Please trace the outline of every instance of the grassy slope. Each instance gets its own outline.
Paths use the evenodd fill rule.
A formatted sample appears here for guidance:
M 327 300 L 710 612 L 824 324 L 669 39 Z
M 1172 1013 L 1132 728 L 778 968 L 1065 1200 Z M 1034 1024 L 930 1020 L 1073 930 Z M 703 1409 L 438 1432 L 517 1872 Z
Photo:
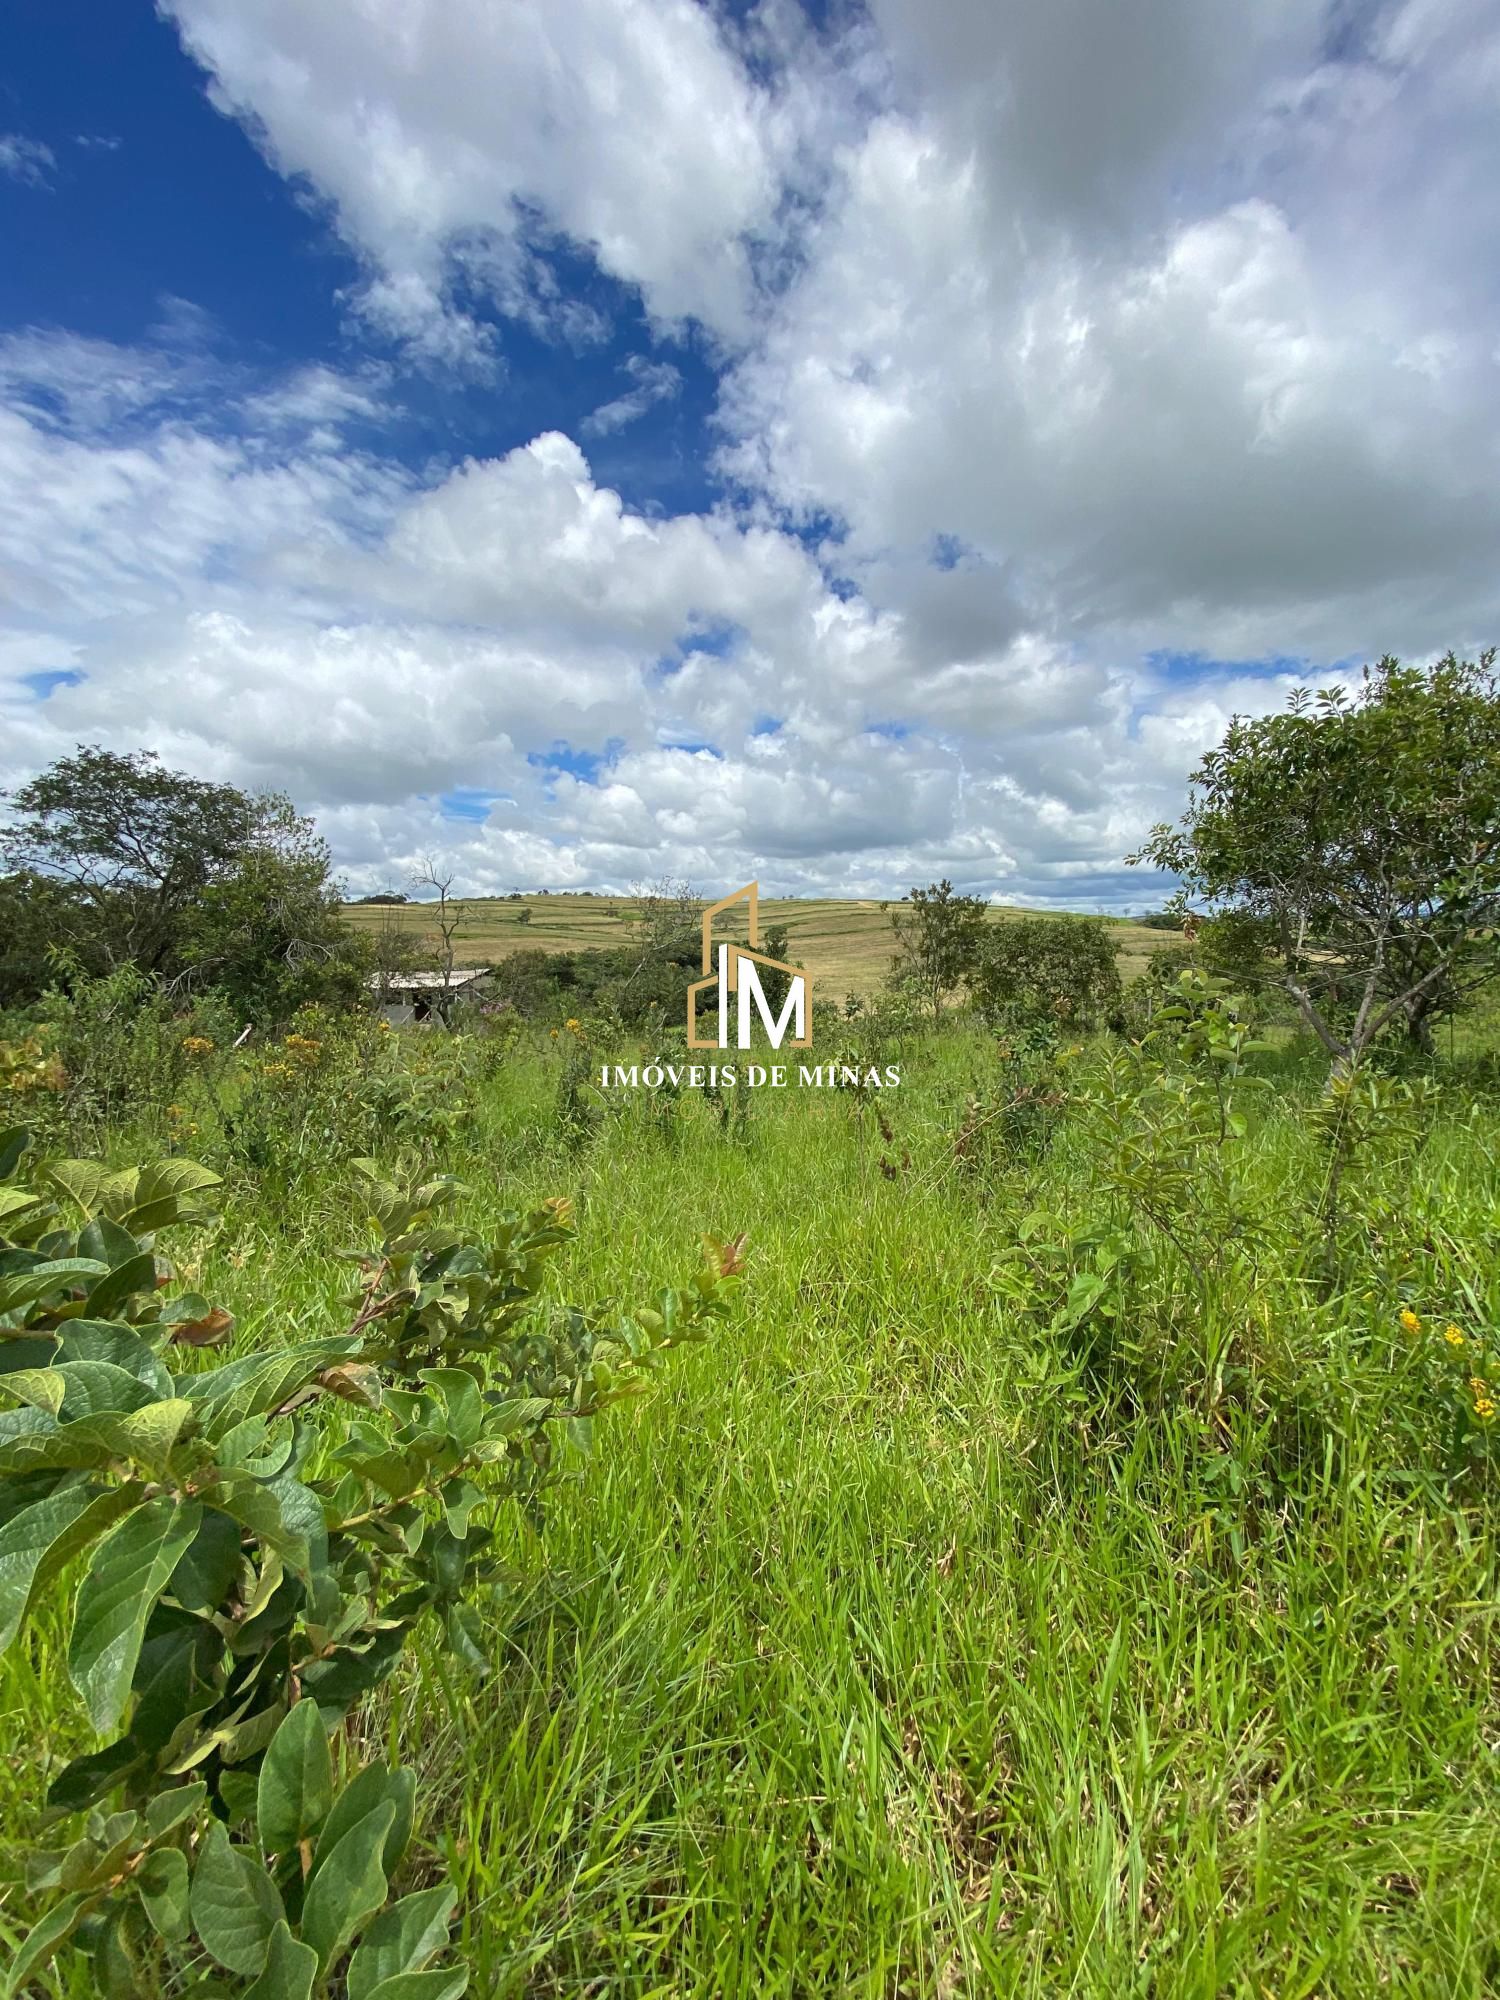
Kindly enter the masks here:
M 869 997 L 888 972 L 892 948 L 891 916 L 899 904 L 883 909 L 878 901 L 768 899 L 759 905 L 762 927 L 785 923 L 792 937 L 792 960 L 805 966 L 811 977 L 815 1002 L 840 1002 L 851 989 Z M 558 895 L 514 901 L 475 898 L 462 904 L 464 921 L 455 953 L 459 963 L 489 963 L 520 949 L 571 950 L 620 946 L 630 942 L 636 928 L 630 899 Z M 1175 935 L 1126 922 L 1110 922 L 1123 979 L 1136 975 L 1154 950 L 1177 941 Z M 403 906 L 347 905 L 345 915 L 357 928 L 372 929 L 388 917 L 421 936 L 431 931 L 431 906 L 412 904 Z M 996 908 L 990 919 L 998 923 L 1027 912 Z
M 983 1191 L 953 1178 L 947 1144 L 983 1047 L 959 1035 L 905 1052 L 906 1087 L 885 1105 L 914 1171 L 888 1183 L 843 1101 L 794 1091 L 755 1102 L 747 1144 L 721 1138 L 701 1102 L 686 1101 L 675 1141 L 649 1131 L 639 1104 L 580 1161 L 559 1154 L 550 1135 L 556 1053 L 526 1055 L 496 1089 L 468 1175 L 480 1215 L 535 1194 L 575 1189 L 582 1233 L 560 1279 L 572 1295 L 634 1294 L 688 1269 L 698 1229 L 752 1232 L 751 1285 L 715 1345 L 680 1356 L 656 1397 L 610 1415 L 578 1492 L 560 1494 L 543 1545 L 515 1526 L 516 1590 L 490 1637 L 498 1671 L 482 1686 L 425 1654 L 370 1725 L 420 1758 L 422 1837 L 449 1852 L 469 1901 L 462 1948 L 483 1996 L 952 1995 L 1479 1995 L 1497 1989 L 1493 1513 L 1462 1512 L 1369 1481 L 1360 1407 L 1387 1394 L 1401 1339 L 1379 1290 L 1335 1316 L 1299 1305 L 1280 1282 L 1295 1225 L 1267 1254 L 1254 1306 L 1348 1389 L 1346 1467 L 1236 1546 L 1204 1478 L 1205 1438 L 1188 1415 L 1136 1419 L 1092 1396 L 1045 1327 L 998 1311 L 986 1277 L 1025 1209 L 1088 1210 L 1088 1156 L 1069 1138 L 1034 1179 Z M 242 1347 L 293 1337 L 323 1322 L 348 1278 L 330 1252 L 352 1232 L 334 1179 L 310 1189 L 301 1246 L 246 1207 L 205 1261 L 200 1286 L 243 1312 Z M 1500 1279 L 1486 1253 L 1500 1215 L 1497 1118 L 1455 1114 L 1413 1170 L 1411 1204 L 1443 1213 L 1500 1322 Z M 4 1662 L 0 1702 L 10 1738 L 61 1756 L 80 1740 L 54 1649 Z M 1272 1101 L 1247 1146 L 1261 1194 L 1289 1204 L 1312 1156 L 1294 1121 Z M 12 1827 L 35 1778 L 12 1761 L 0 1781 L 0 1812 Z M 1204 1344 L 1233 1333 L 1234 1302 L 1211 1309 Z

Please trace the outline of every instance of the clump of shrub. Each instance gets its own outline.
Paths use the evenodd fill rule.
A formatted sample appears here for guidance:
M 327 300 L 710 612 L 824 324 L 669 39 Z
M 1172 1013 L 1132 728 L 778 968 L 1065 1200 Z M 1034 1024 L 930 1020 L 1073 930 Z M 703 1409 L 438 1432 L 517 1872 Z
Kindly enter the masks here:
M 1074 1032 L 1120 1012 L 1123 996 L 1113 942 L 1104 920 L 1072 916 L 1036 916 L 1010 919 L 984 929 L 969 987 L 980 1014 L 991 1026 L 1004 1029 L 1045 1018 Z
M 1015 1165 L 1044 1158 L 1060 1132 L 1069 1102 L 1065 1054 L 1054 1024 L 1041 1020 L 1021 1032 L 1000 1036 L 996 1043 L 999 1076 L 993 1081 L 976 1085 L 965 1100 L 961 1121 L 953 1142 L 953 1156 L 962 1174 L 983 1181 Z
M 204 1991 L 265 1996 L 461 1994 L 467 1975 L 449 1968 L 409 1983 L 445 1951 L 454 1894 L 444 1881 L 390 1901 L 414 1829 L 416 1774 L 378 1762 L 356 1769 L 343 1722 L 391 1673 L 418 1635 L 485 1673 L 483 1608 L 495 1578 L 496 1510 L 517 1502 L 537 1517 L 567 1444 L 587 1451 L 599 1412 L 644 1390 L 665 1356 L 722 1317 L 742 1266 L 742 1244 L 708 1241 L 692 1281 L 637 1309 L 544 1303 L 543 1278 L 574 1230 L 566 1201 L 507 1215 L 480 1241 L 448 1219 L 460 1189 L 447 1177 L 401 1188 L 361 1161 L 358 1205 L 376 1231 L 341 1325 L 281 1348 L 220 1358 L 233 1321 L 178 1284 L 157 1243 L 164 1231 L 206 1224 L 219 1177 L 184 1158 L 115 1173 L 92 1161 L 29 1166 L 25 1132 L 0 1135 L 0 1646 L 59 1591 L 70 1597 L 67 1673 L 103 1742 L 58 1772 L 47 1793 L 52 1835 L 27 1861 L 36 1919 L 9 1975 L 14 1992 L 60 1955 L 84 1955 L 98 1992 L 165 1993 L 196 1974 Z
M 161 1131 L 170 1106 L 182 1100 L 191 1080 L 215 1068 L 236 1037 L 233 1018 L 218 995 L 208 994 L 183 1005 L 131 965 L 93 978 L 74 971 L 63 982 L 49 989 L 30 1012 L 31 1027 L 23 1041 L 42 1050 L 55 1081 L 51 1114 L 32 1124 L 73 1146 L 101 1144 L 107 1134 L 135 1124 Z
M 310 1171 L 351 1155 L 396 1149 L 419 1160 L 434 1160 L 470 1131 L 478 1115 L 480 1090 L 500 1075 L 520 1026 L 511 1013 L 480 1021 L 466 1014 L 461 1031 L 398 1032 L 368 1013 L 338 1013 L 315 1007 L 300 1010 L 286 1035 L 243 1053 L 237 1071 L 217 1094 L 227 1157 L 268 1184 L 291 1189 Z

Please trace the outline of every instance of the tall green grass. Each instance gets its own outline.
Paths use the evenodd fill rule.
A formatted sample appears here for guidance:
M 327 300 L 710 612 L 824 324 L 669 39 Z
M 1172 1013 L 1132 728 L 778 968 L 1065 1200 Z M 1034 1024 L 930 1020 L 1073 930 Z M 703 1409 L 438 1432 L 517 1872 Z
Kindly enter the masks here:
M 1137 1366 L 1002 1300 L 990 1277 L 1029 1213 L 1079 1227 L 1109 1207 L 1086 1122 L 1066 1118 L 1050 1152 L 965 1175 L 952 1156 L 964 1095 L 993 1060 L 983 1039 L 956 1032 L 902 1049 L 903 1088 L 883 1098 L 891 1142 L 844 1097 L 810 1090 L 756 1093 L 745 1137 L 726 1136 L 700 1099 L 659 1120 L 640 1099 L 616 1105 L 582 1149 L 564 1150 L 551 1123 L 556 1053 L 527 1050 L 491 1090 L 460 1170 L 478 1218 L 550 1192 L 576 1195 L 581 1232 L 563 1278 L 570 1295 L 637 1295 L 679 1274 L 700 1230 L 751 1234 L 750 1281 L 738 1316 L 710 1347 L 680 1356 L 657 1395 L 601 1423 L 596 1457 L 554 1501 L 544 1534 L 511 1524 L 512 1586 L 490 1628 L 488 1680 L 423 1654 L 361 1726 L 421 1765 L 421 1839 L 453 1868 L 467 1908 L 461 1943 L 480 1995 L 1479 1996 L 1500 1988 L 1494 1489 L 1482 1463 L 1457 1474 L 1443 1456 L 1442 1369 L 1420 1348 L 1464 1301 L 1466 1338 L 1500 1326 L 1500 1110 L 1454 1087 L 1426 1144 L 1384 1164 L 1333 1273 L 1309 1249 L 1320 1156 L 1300 1106 L 1306 1080 L 1282 1057 L 1239 1153 L 1246 1183 L 1276 1227 L 1201 1306 L 1171 1246 L 1140 1229 L 1133 1289 L 1142 1352 L 1171 1348 L 1170 1366 Z M 293 1223 L 240 1194 L 201 1260 L 198 1288 L 240 1312 L 244 1346 L 292 1338 L 329 1320 L 348 1275 L 333 1254 L 355 1227 L 334 1171 L 307 1186 Z M 53 1635 L 2 1663 L 6 1834 L 37 1809 L 45 1771 L 84 1740 Z M 1226 1355 L 1243 1357 L 1252 1385 L 1230 1394 L 1213 1375 Z M 1415 1344 L 1396 1316 L 1415 1300 L 1425 1321 Z

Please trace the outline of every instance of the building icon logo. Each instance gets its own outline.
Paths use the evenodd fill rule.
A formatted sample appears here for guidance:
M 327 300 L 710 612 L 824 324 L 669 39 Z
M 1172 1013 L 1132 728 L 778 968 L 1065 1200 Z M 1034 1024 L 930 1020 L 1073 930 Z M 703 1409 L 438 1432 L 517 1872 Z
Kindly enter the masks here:
M 811 1047 L 811 1011 L 806 971 L 759 953 L 758 884 L 753 881 L 710 906 L 702 917 L 702 967 L 705 977 L 689 986 L 687 1000 L 687 1038 L 690 1049 L 724 1049 L 734 1045 L 743 1051 L 751 1047 L 752 1009 L 758 1012 L 772 1048 L 781 1048 L 790 1024 L 795 1031 L 788 1046 L 801 1049 Z M 714 919 L 743 902 L 748 906 L 749 949 L 733 941 L 713 942 Z M 698 1030 L 699 995 L 714 992 L 717 999 L 716 1036 L 700 1037 Z M 776 973 L 789 981 L 779 1016 L 775 1018 L 760 977 L 763 971 Z M 734 1038 L 731 1042 L 730 995 L 735 996 Z

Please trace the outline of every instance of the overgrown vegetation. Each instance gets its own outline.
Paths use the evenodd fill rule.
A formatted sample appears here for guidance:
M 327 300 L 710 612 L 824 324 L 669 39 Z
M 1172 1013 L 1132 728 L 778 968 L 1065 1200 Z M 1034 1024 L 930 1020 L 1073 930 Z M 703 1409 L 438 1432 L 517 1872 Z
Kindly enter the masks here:
M 1423 949 L 1448 952 L 1441 1049 L 1359 956 L 1355 887 L 1321 903 L 1337 840 L 1328 819 L 1294 966 L 1230 884 L 1124 992 L 1100 926 L 1075 917 L 986 923 L 944 882 L 902 907 L 892 983 L 874 1002 L 816 991 L 816 1062 L 833 1082 L 772 1092 L 690 1080 L 678 983 L 697 973 L 693 898 L 662 884 L 650 951 L 635 932 L 604 968 L 521 954 L 499 1011 L 455 1016 L 456 1032 L 391 1033 L 358 1009 L 303 1007 L 237 1050 L 229 1005 L 123 968 L 76 968 L 0 1034 L 1 1128 L 0 1179 L 0 1688 L 17 1754 L 0 1771 L 0 1934 L 17 1994 L 429 2000 L 452 1994 L 1037 1995 L 1482 1995 L 1500 1986 L 1494 1919 L 1500 1491 L 1500 1022 L 1485 1004 L 1484 852 L 1427 898 Z M 1479 758 L 1409 811 L 1344 768 L 1326 813 L 1368 808 L 1379 856 L 1453 851 L 1484 782 Z M 1215 778 L 1223 810 L 1290 745 L 1316 765 L 1367 726 L 1336 700 L 1231 740 Z M 1377 683 L 1365 703 L 1468 716 L 1487 666 Z M 722 1317 L 747 1229 L 756 1247 L 746 1308 L 593 1437 L 594 1419 Z M 604 1063 L 659 1073 L 661 1089 L 604 1087 Z M 700 1225 L 712 1231 L 696 1278 L 673 1289 Z M 1420 944 L 1392 904 L 1380 936 Z M 650 1309 L 567 1304 L 648 1294 Z
M 9 1973 L 13 1991 L 71 1945 L 87 1956 L 102 1992 L 160 1992 L 210 1963 L 257 1995 L 462 1993 L 463 1972 L 401 1987 L 443 1949 L 454 1898 L 446 1883 L 385 1906 L 412 1829 L 417 1776 L 411 1768 L 335 1759 L 328 1740 L 423 1632 L 482 1674 L 481 1606 L 504 1572 L 492 1554 L 496 1507 L 517 1500 L 536 1521 L 567 1442 L 588 1451 L 598 1411 L 639 1391 L 669 1349 L 703 1337 L 739 1267 L 738 1248 L 709 1244 L 696 1281 L 632 1313 L 564 1305 L 538 1311 L 544 1269 L 573 1232 L 565 1200 L 504 1218 L 482 1244 L 443 1219 L 459 1190 L 445 1179 L 402 1190 L 359 1161 L 353 1200 L 374 1225 L 341 1329 L 215 1362 L 234 1320 L 197 1293 L 173 1293 L 173 1270 L 155 1251 L 160 1232 L 209 1221 L 202 1204 L 218 1176 L 181 1158 L 126 1172 L 69 1160 L 26 1171 L 27 1134 L 0 1134 L 0 1647 L 13 1641 L 58 1575 L 85 1557 L 66 1638 L 67 1675 L 106 1746 L 71 1759 L 48 1786 L 53 1812 L 88 1815 L 76 1839 L 27 1854 L 27 1885 L 43 1906 Z

